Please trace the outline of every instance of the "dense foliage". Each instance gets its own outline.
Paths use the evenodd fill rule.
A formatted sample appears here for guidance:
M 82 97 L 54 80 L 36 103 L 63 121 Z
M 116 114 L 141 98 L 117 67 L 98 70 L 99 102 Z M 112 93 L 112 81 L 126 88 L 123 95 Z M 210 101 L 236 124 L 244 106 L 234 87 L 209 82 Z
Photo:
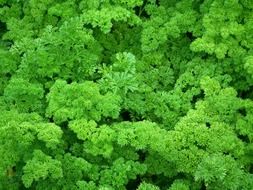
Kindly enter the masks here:
M 0 156 L 0 190 L 32 189 L 45 190 L 188 190 L 253 190 L 253 0 L 52 0 L 0 0 Z

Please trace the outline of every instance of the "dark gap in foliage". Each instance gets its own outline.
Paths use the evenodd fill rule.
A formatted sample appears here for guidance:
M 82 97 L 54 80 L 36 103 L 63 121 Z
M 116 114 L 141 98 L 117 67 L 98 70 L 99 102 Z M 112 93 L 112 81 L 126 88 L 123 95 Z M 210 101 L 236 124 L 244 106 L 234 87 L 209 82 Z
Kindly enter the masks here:
M 240 108 L 238 111 L 241 115 L 245 117 L 247 114 L 247 112 L 245 108 Z
M 5 48 L 10 48 L 14 43 L 12 40 L 2 40 L 0 39 L 0 46 L 4 46 Z M 0 37 L 1 38 L 1 37 Z
M 250 143 L 249 137 L 245 135 L 239 134 L 238 137 L 240 139 L 244 142 L 246 143 Z
M 51 118 L 48 118 L 48 120 L 50 123 L 54 123 L 54 121 L 53 117 L 49 117 Z
M 152 175 L 151 178 L 153 182 L 157 181 L 159 179 L 158 175 Z
M 250 51 L 250 48 L 245 46 L 245 45 L 242 44 L 242 41 L 239 41 L 239 45 L 247 51 Z
M 8 78 L 11 78 L 12 74 L 11 73 L 7 73 L 4 75 Z
M 19 190 L 24 190 L 28 188 L 25 188 L 22 182 L 21 177 L 23 174 L 22 170 L 24 165 L 25 165 L 25 162 L 23 161 L 18 161 L 16 164 L 16 166 L 14 166 L 11 168 L 12 170 L 11 172 L 13 173 L 9 176 L 8 181 L 7 183 L 10 184 L 17 184 L 17 186 Z
M 164 174 L 160 174 L 158 175 L 152 175 L 151 178 L 152 184 L 156 185 L 157 186 L 162 190 L 167 190 L 166 186 L 167 187 L 171 185 L 170 181 L 171 182 L 175 181 L 170 179 L 172 178 L 167 178 L 169 177 L 162 175 Z
M 11 177 L 15 176 L 16 172 L 16 166 L 12 166 L 14 167 L 9 168 L 7 172 L 8 177 L 9 176 L 13 176 Z
M 107 63 L 111 63 L 111 58 L 115 53 L 116 55 L 116 51 L 109 49 L 105 46 L 106 45 L 101 44 L 102 48 L 103 48 L 101 56 L 100 64 L 102 67 L 102 63 L 105 64 L 103 63 L 109 64 Z M 95 39 L 98 40 L 99 42 L 99 39 Z
M 134 8 L 135 14 L 142 18 L 149 19 L 150 17 L 150 16 L 145 9 L 145 7 L 147 4 L 147 0 L 145 0 L 142 5 L 143 6 L 138 6 Z
M 209 128 L 210 128 L 211 125 L 210 122 L 206 122 L 206 127 Z
M 147 152 L 143 150 L 138 150 L 137 153 L 139 156 L 139 160 L 140 162 L 144 162 L 147 156 Z
M 99 70 L 97 67 L 94 71 L 92 78 L 92 80 L 96 83 L 102 78 L 102 74 L 98 72 L 100 71 Z
M 67 121 L 65 121 L 60 124 L 58 125 L 62 128 L 68 128 L 68 126 L 69 122 Z
M 67 78 L 69 79 L 66 79 L 67 84 L 71 84 L 73 82 L 71 78 Z
M 126 189 L 129 190 L 134 190 L 138 188 L 141 183 L 141 178 L 142 177 L 138 176 L 135 178 L 137 179 L 129 180 L 126 186 Z
M 134 8 L 136 15 L 140 16 L 138 17 L 149 19 L 150 17 L 150 15 L 148 14 L 143 6 L 139 7 L 136 7 Z
M 206 145 L 202 145 L 197 143 L 199 142 L 194 142 L 194 145 L 200 149 L 206 151 L 206 147 L 207 149 Z
M 120 114 L 121 118 L 125 121 L 131 121 L 132 120 L 130 111 L 123 109 Z
M 70 53 L 72 50 L 73 52 L 73 47 L 71 45 L 69 48 Z M 84 45 L 84 49 L 86 49 L 86 45 Z M 75 59 L 74 61 L 76 61 Z
M 118 121 L 116 120 L 118 119 L 114 119 L 111 117 L 101 117 L 103 118 L 99 121 L 97 121 L 97 124 L 100 126 L 106 124 L 110 124 Z
M 194 105 L 200 100 L 204 99 L 204 90 L 201 90 L 199 94 L 193 96 L 191 102 L 192 105 Z
M 8 1 L 1 3 L 1 8 L 4 7 L 9 8 L 7 9 L 11 8 L 11 4 L 10 6 L 7 2 Z
M 200 7 L 204 2 L 204 0 L 197 0 L 193 2 L 193 9 L 199 12 L 202 12 L 200 11 Z
M 43 86 L 45 96 L 50 92 L 50 88 L 47 88 L 45 84 Z M 52 80 L 50 79 L 48 80 L 46 81 L 48 81 Z
M 175 180 L 178 179 L 184 179 L 188 177 L 186 176 L 187 174 L 180 172 L 175 176 L 174 180 L 175 178 Z
M 65 152 L 72 152 L 72 145 L 75 143 L 80 143 L 80 144 L 84 142 L 82 141 L 77 138 L 77 134 L 72 131 L 68 128 L 64 127 L 66 128 L 61 128 L 63 132 L 63 134 L 62 138 L 64 141 L 64 146 Z
M 253 86 L 251 86 L 246 90 L 244 90 L 238 91 L 238 96 L 243 99 L 249 99 L 253 98 Z
M 25 54 L 25 52 L 22 52 L 19 54 L 20 58 L 22 58 Z
M 206 187 L 204 183 L 202 181 L 201 185 L 200 190 L 206 190 Z
M 3 40 L 1 39 L 4 34 L 8 31 L 7 26 L 5 22 L 0 21 L 0 46 L 8 48 L 12 46 L 14 42 L 11 40 Z
M 7 30 L 7 26 L 5 22 L 0 21 L 0 37 L 2 37 L 2 36 Z
M 188 31 L 188 32 L 185 33 L 186 37 L 192 42 L 197 38 L 193 35 L 193 33 Z
M 70 150 L 73 155 L 77 157 L 80 157 L 78 156 L 82 155 L 83 151 L 83 141 L 82 141 L 78 139 L 77 138 L 77 142 L 76 142 L 71 146 Z
M 89 29 L 93 29 L 93 28 L 92 24 L 89 23 L 85 23 L 83 26 L 84 28 Z
M 120 117 L 119 117 L 121 121 L 132 121 L 130 122 L 135 121 L 135 122 L 138 121 L 142 121 L 143 119 L 142 115 L 139 114 L 134 111 L 126 110 L 127 109 L 122 109 L 120 113 Z
M 209 58 L 209 54 L 204 52 L 202 52 L 201 55 L 200 55 L 203 60 L 205 60 Z
M 164 89 L 165 85 L 164 86 L 164 81 L 160 81 L 159 79 L 158 83 L 157 90 L 159 90 L 159 91 Z M 155 88 L 155 90 L 156 90 L 156 89 Z
M 223 155 L 228 156 L 230 154 L 227 152 L 223 152 Z
M 196 76 L 196 74 L 195 70 L 191 70 L 191 74 L 194 76 Z
M 252 174 L 253 174 L 253 164 L 251 164 L 249 169 L 249 173 Z
M 187 84 L 186 86 L 181 89 L 183 93 L 184 93 L 191 88 L 191 85 Z

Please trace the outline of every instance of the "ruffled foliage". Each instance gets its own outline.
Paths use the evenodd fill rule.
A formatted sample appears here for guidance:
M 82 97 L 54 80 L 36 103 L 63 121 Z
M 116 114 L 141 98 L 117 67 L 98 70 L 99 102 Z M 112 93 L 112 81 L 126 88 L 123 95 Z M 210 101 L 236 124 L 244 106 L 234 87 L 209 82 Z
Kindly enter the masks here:
M 248 0 L 55 0 L 0 0 L 0 176 L 0 190 L 34 189 L 43 190 L 186 190 L 192 189 L 225 190 L 253 190 L 253 16 L 253 1 Z

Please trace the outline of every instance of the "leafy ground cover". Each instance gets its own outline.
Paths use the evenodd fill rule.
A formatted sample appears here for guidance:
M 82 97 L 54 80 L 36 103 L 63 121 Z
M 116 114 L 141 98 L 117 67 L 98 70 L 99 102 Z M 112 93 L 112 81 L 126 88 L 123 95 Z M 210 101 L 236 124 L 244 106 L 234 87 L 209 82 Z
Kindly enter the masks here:
M 5 190 L 33 189 L 40 190 L 203 190 L 253 190 L 253 0 L 52 0 L 0 0 L 0 189 Z

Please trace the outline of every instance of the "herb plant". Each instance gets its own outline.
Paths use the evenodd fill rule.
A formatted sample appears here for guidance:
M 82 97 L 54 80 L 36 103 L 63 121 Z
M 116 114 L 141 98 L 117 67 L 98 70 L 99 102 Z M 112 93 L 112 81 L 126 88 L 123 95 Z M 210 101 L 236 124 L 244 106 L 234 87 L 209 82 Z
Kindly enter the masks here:
M 253 0 L 0 0 L 0 190 L 11 190 L 33 189 L 42 190 L 204 190 L 253 190 Z

